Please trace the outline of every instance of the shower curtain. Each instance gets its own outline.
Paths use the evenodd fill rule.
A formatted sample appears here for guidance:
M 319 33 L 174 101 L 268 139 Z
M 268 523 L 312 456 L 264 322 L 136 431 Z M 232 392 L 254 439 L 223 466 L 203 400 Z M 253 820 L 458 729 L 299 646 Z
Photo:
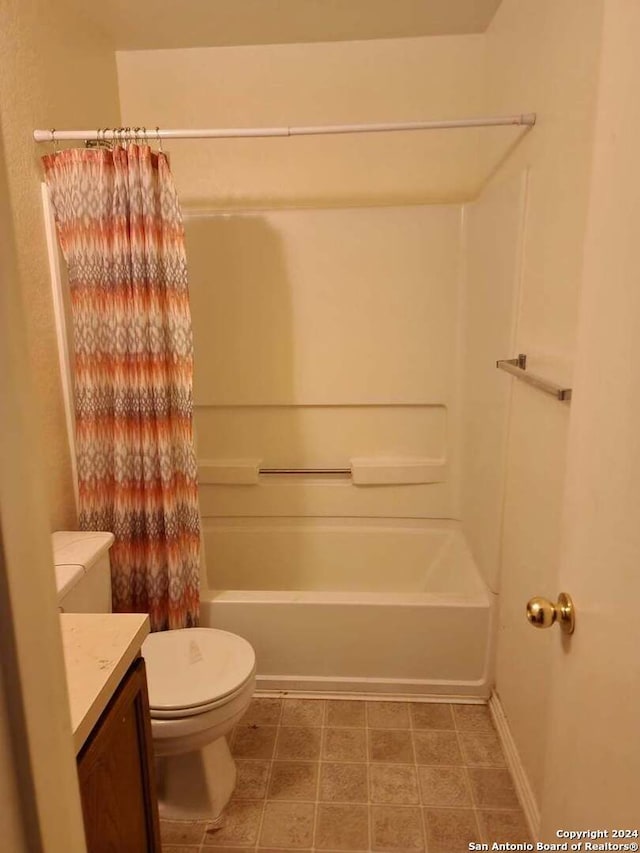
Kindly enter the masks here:
M 183 226 L 178 198 L 165 154 L 152 152 L 148 145 L 132 144 L 112 149 L 68 149 L 42 158 L 62 250 L 69 269 L 75 362 L 75 405 L 80 529 L 112 531 L 116 538 L 111 553 L 114 612 L 149 612 L 153 630 L 195 626 L 199 619 L 199 520 L 196 467 L 192 431 L 192 339 Z

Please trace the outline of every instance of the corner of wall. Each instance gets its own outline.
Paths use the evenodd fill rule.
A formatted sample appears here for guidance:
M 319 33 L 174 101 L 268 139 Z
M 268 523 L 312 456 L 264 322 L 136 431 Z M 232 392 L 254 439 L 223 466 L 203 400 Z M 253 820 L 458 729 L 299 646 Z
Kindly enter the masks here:
M 51 529 L 75 527 L 76 517 L 69 449 L 67 439 L 53 313 L 53 306 L 42 216 L 40 154 L 31 138 L 35 127 L 95 127 L 118 123 L 120 114 L 115 55 L 107 37 L 84 17 L 63 6 L 54 6 L 42 0 L 27 4 L 14 0 L 8 0 L 7 27 L 0 28 L 0 100 L 3 104 L 2 122 L 8 177 L 8 197 L 16 240 L 19 289 L 27 330 L 27 344 L 41 441 L 46 451 L 42 473 L 47 487 Z

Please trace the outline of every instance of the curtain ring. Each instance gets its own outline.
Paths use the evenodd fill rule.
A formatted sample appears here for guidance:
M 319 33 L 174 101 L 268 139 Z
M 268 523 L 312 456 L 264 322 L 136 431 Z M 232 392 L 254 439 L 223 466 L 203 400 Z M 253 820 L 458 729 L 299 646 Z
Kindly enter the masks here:
M 53 145 L 53 151 L 54 155 L 58 153 L 58 141 L 55 136 L 56 130 L 55 128 L 51 128 L 50 132 L 51 136 L 50 142 L 51 141 Z
M 163 151 L 162 140 L 160 136 L 160 130 L 159 126 L 156 126 L 156 131 L 157 137 L 160 153 L 164 153 Z

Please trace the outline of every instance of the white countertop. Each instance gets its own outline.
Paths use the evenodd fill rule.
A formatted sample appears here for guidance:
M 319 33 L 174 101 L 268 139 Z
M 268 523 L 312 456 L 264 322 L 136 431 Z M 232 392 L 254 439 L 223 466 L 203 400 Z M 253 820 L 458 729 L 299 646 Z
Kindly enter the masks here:
M 149 618 L 143 614 L 87 614 L 61 613 L 60 617 L 73 733 L 76 752 L 80 750 L 131 664 L 138 656 L 143 641 L 150 631 Z

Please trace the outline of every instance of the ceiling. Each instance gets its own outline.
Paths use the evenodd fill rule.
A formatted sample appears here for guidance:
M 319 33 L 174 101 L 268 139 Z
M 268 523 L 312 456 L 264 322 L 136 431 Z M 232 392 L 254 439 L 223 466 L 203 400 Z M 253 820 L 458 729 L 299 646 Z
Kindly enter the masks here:
M 83 16 L 88 17 L 109 35 L 115 48 L 123 50 L 338 41 L 481 33 L 487 28 L 501 0 L 104 0 L 88 3 L 84 0 L 68 0 Z

